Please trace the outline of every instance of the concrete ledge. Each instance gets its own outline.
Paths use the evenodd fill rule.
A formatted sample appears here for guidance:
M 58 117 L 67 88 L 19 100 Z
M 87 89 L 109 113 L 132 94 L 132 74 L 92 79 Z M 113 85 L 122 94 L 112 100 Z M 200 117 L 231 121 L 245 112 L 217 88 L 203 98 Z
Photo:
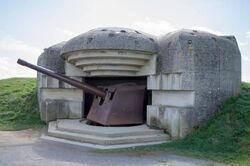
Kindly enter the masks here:
M 71 88 L 63 88 L 58 89 L 52 88 L 41 88 L 41 99 L 43 100 L 47 99 L 56 100 L 66 100 L 79 101 L 83 101 L 83 91 L 79 89 Z
M 68 89 L 68 88 L 79 89 L 69 84 L 62 81 L 61 83 L 63 88 Z M 70 76 L 69 77 L 71 78 L 78 81 L 83 82 L 83 78 L 82 77 Z
M 134 136 L 141 135 L 139 136 L 148 135 L 153 135 L 164 134 L 162 130 L 160 130 L 150 129 L 146 124 L 134 126 L 122 127 L 107 127 L 97 126 L 87 125 L 85 121 L 80 122 L 80 120 L 75 120 L 65 119 L 63 120 L 57 120 L 57 130 L 69 132 L 91 135 L 105 137 L 117 137 L 130 136 Z
M 195 98 L 195 93 L 194 91 L 174 90 L 165 90 L 161 91 L 157 90 L 153 90 L 152 93 L 152 105 L 164 105 L 182 107 L 187 107 L 194 106 Z
M 139 145 L 144 145 L 141 143 L 153 143 L 151 144 L 162 142 L 160 143 L 165 142 L 169 140 L 169 136 L 166 134 L 164 134 L 162 130 L 157 130 L 160 132 L 150 132 L 146 134 L 141 132 L 136 133 L 136 132 L 131 131 L 131 132 L 127 129 L 121 129 L 124 127 L 117 127 L 117 130 L 109 129 L 109 133 L 113 130 L 113 132 L 117 134 L 109 134 L 106 136 L 104 136 L 96 130 L 90 134 L 85 133 L 85 134 L 81 133 L 78 131 L 74 130 L 70 131 L 68 127 L 66 132 L 65 129 L 66 127 L 62 128 L 62 122 L 61 125 L 57 126 L 57 122 L 49 122 L 48 135 L 49 136 L 72 141 L 81 142 L 90 144 L 94 144 L 106 146 L 121 145 L 135 145 L 139 143 Z M 99 131 L 104 130 L 109 127 L 104 128 L 100 126 L 96 126 L 95 129 L 99 128 Z M 75 125 L 79 126 L 83 125 L 80 123 L 75 123 Z M 61 120 L 60 119 L 59 123 L 61 122 L 65 120 Z M 154 129 L 147 129 L 151 131 Z M 140 128 L 136 129 L 139 130 Z
M 150 60 L 152 55 L 150 54 L 145 54 L 138 52 L 127 51 L 123 50 L 124 51 L 109 50 L 93 51 L 87 50 L 89 51 L 76 51 L 63 55 L 66 56 L 69 63 L 74 63 L 78 61 L 78 60 L 95 59 L 104 59 L 108 58 L 121 59 L 135 59 Z
M 157 54 L 153 54 L 150 60 L 147 61 L 144 66 L 142 66 L 140 70 L 135 74 L 138 76 L 146 76 L 156 74 L 156 69 L 157 63 L 156 65 L 157 61 Z
M 67 118 L 74 119 L 78 118 L 76 119 L 82 118 L 83 114 L 83 106 L 82 102 L 77 101 L 59 100 L 53 100 L 47 99 L 49 100 L 42 100 L 40 106 L 41 104 L 41 109 L 40 116 L 41 114 L 41 119 L 46 122 L 52 121 L 58 119 L 65 119 Z
M 40 73 L 38 73 L 38 75 L 39 79 L 37 83 L 38 83 L 38 88 L 59 88 L 59 80 L 53 78 L 44 74 Z
M 70 76 L 73 77 L 71 76 L 85 77 L 86 75 L 85 71 L 84 73 L 82 69 L 78 68 L 77 68 L 73 65 L 65 61 L 65 74 L 66 76 Z
M 127 148 L 131 147 L 146 146 L 160 144 L 168 142 L 171 142 L 169 141 L 164 141 L 154 142 L 138 143 L 129 144 L 113 145 L 100 145 L 88 143 L 79 142 L 63 139 L 49 136 L 45 135 L 42 135 L 41 138 L 42 139 L 50 141 L 53 141 L 67 144 L 79 146 L 83 147 L 87 147 L 97 149 L 103 149 L 101 150 L 110 149 L 114 149 Z
M 147 77 L 147 89 L 154 90 L 182 90 L 182 74 L 180 73 L 170 73 L 172 74 L 167 74 L 151 75 Z

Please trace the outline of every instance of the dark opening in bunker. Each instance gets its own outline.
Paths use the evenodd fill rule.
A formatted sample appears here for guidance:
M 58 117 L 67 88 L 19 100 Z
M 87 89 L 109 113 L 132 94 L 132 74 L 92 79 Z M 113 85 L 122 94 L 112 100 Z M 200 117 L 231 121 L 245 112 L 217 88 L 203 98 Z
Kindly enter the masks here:
M 85 78 L 85 83 L 98 87 L 98 86 L 102 87 L 103 86 L 109 86 L 117 84 L 130 83 L 135 83 L 138 85 L 144 85 L 146 88 L 147 82 L 147 77 L 143 76 L 139 76 L 141 77 L 91 77 Z M 86 93 L 85 92 L 84 107 L 84 118 L 86 118 L 89 112 L 91 105 L 93 101 L 94 95 Z M 146 120 L 146 107 L 147 105 L 151 105 L 151 91 L 147 91 L 146 89 L 146 93 L 144 101 L 143 115 L 144 123 Z

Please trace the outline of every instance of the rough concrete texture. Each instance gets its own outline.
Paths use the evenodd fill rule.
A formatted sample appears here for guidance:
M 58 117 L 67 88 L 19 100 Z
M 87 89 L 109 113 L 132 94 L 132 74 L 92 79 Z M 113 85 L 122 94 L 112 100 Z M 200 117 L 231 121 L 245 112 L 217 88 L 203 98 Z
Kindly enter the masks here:
M 159 74 L 151 75 L 150 74 L 147 78 L 147 88 L 151 90 L 182 90 L 182 85 L 181 85 L 183 81 L 182 82 L 182 77 L 181 73 L 177 73 L 161 74 L 157 73 Z
M 77 119 L 71 120 L 73 119 L 61 119 L 56 121 L 57 129 L 61 131 L 71 131 L 75 133 L 79 133 L 92 135 L 96 136 L 113 137 L 133 136 L 144 135 L 151 135 L 164 134 L 162 130 L 158 130 L 149 128 L 146 124 L 137 125 L 133 126 L 115 126 L 105 127 L 103 126 L 101 127 L 87 124 L 87 120 Z
M 62 42 L 60 43 L 59 43 L 50 47 L 44 49 L 44 52 L 40 55 L 38 59 L 37 64 L 41 66 L 54 71 L 60 73 L 64 73 L 64 61 L 60 56 L 61 49 L 65 43 L 66 42 Z
M 72 77 L 72 76 L 75 77 L 85 77 L 86 75 L 85 71 L 84 73 L 83 70 L 81 68 L 77 68 L 72 64 L 69 63 L 65 61 L 65 75 Z
M 66 43 L 62 49 L 61 55 L 74 51 L 82 50 L 97 49 L 102 49 L 131 50 L 138 51 L 151 52 L 153 53 L 157 52 L 157 46 L 156 39 L 152 36 L 139 31 L 134 30 L 125 28 L 105 27 L 104 28 L 100 28 L 91 30 L 87 32 L 73 38 Z
M 167 90 L 169 91 L 161 90 L 162 91 L 157 90 L 153 90 L 152 93 L 152 105 L 166 105 L 171 106 L 186 107 L 190 107 L 194 106 L 195 97 L 195 93 L 194 91 L 190 91 L 184 90 L 186 91 L 176 90 Z
M 170 135 L 172 140 L 173 139 L 177 139 L 182 138 L 186 135 L 191 131 L 194 124 L 193 119 L 195 118 L 193 112 L 194 108 L 192 107 L 180 107 L 161 105 L 162 106 L 156 105 L 150 105 L 148 106 L 147 107 L 147 124 L 152 127 L 163 129 L 165 129 Z
M 39 56 L 37 63 L 37 65 L 41 66 L 54 71 L 58 73 L 63 74 L 64 72 L 64 60 L 60 57 L 60 53 L 61 49 L 65 42 L 62 42 L 45 49 L 44 48 L 44 52 Z M 52 78 L 48 77 L 47 76 L 40 73 L 37 73 L 37 83 L 38 99 L 40 102 L 40 88 L 45 86 L 46 87 L 51 85 L 47 85 L 47 82 L 54 82 L 54 84 L 58 84 L 59 87 L 59 83 L 57 83 L 57 80 L 53 80 Z M 57 85 L 53 85 L 55 86 Z
M 60 100 L 77 101 L 83 101 L 83 91 L 79 89 L 73 88 L 42 88 L 41 91 L 41 96 L 43 100 L 49 99 L 54 100 L 60 99 Z
M 61 49 L 65 42 L 62 42 L 45 49 L 44 48 L 44 52 L 39 56 L 37 63 L 37 65 L 41 66 L 54 71 L 58 73 L 63 74 L 64 72 L 64 61 L 60 56 Z M 47 114 L 43 112 L 46 110 L 42 109 L 42 104 L 43 102 L 41 98 L 41 88 L 46 87 L 55 88 L 59 88 L 59 81 L 43 74 L 38 72 L 37 75 L 37 95 L 39 103 L 39 107 L 41 118 L 43 121 L 47 121 L 45 116 L 44 118 L 44 115 Z
M 63 119 L 67 118 L 71 119 L 82 118 L 83 114 L 83 103 L 80 101 L 72 101 L 68 100 L 52 99 L 54 100 L 48 99 L 46 99 L 41 102 L 41 111 L 42 109 L 41 116 L 45 119 L 41 119 L 46 122 L 52 121 L 58 119 Z
M 163 36 L 158 39 L 159 47 L 159 54 L 157 64 L 157 74 L 168 73 L 180 73 L 181 77 L 180 90 L 189 90 L 194 91 L 195 95 L 194 107 L 189 113 L 183 116 L 185 122 L 176 129 L 176 130 L 181 132 L 182 128 L 190 127 L 186 132 L 178 134 L 182 137 L 189 133 L 194 125 L 198 125 L 212 114 L 224 100 L 231 96 L 240 94 L 241 72 L 241 58 L 239 49 L 236 40 L 233 36 L 217 36 L 209 33 L 193 30 L 181 30 L 175 32 L 169 33 Z M 166 129 L 171 130 L 171 125 L 167 125 Z M 174 117 L 176 113 L 174 110 L 172 117 Z M 164 120 L 168 123 L 168 117 Z M 157 109 L 162 108 L 159 105 Z M 160 119 L 155 119 L 160 121 Z M 174 132 L 169 134 L 174 134 Z

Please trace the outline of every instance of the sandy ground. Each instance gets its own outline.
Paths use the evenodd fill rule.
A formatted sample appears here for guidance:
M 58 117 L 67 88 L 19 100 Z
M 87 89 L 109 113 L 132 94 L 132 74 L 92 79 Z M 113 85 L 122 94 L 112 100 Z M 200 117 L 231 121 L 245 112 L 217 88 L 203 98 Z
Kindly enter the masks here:
M 119 165 L 124 166 L 128 165 L 143 166 L 156 165 L 179 166 L 207 166 L 212 163 L 215 165 L 222 165 L 213 162 L 175 155 L 168 152 L 133 152 L 111 153 L 101 153 L 89 148 L 79 147 L 72 145 L 65 144 L 61 143 L 57 143 L 52 141 L 48 141 L 40 139 L 40 135 L 46 130 L 44 129 L 40 130 L 36 130 L 28 129 L 30 130 L 14 131 L 0 131 L 0 166 L 58 166 L 56 165 L 65 166 L 80 166 L 84 165 L 105 166 Z

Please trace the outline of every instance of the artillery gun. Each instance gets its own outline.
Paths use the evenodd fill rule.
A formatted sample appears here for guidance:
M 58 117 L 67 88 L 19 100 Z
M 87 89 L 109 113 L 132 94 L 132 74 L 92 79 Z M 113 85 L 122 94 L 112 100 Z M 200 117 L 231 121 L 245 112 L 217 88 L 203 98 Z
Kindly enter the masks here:
M 59 80 L 81 89 L 88 93 L 95 95 L 87 117 L 88 120 L 105 126 L 112 126 L 125 125 L 142 124 L 144 121 L 143 113 L 144 107 L 144 102 L 146 91 L 146 87 L 142 85 L 137 85 L 134 83 L 130 83 L 118 84 L 110 86 L 102 87 L 95 87 L 71 78 L 61 74 L 59 74 L 51 70 L 32 64 L 20 59 L 18 59 L 17 63 Z

